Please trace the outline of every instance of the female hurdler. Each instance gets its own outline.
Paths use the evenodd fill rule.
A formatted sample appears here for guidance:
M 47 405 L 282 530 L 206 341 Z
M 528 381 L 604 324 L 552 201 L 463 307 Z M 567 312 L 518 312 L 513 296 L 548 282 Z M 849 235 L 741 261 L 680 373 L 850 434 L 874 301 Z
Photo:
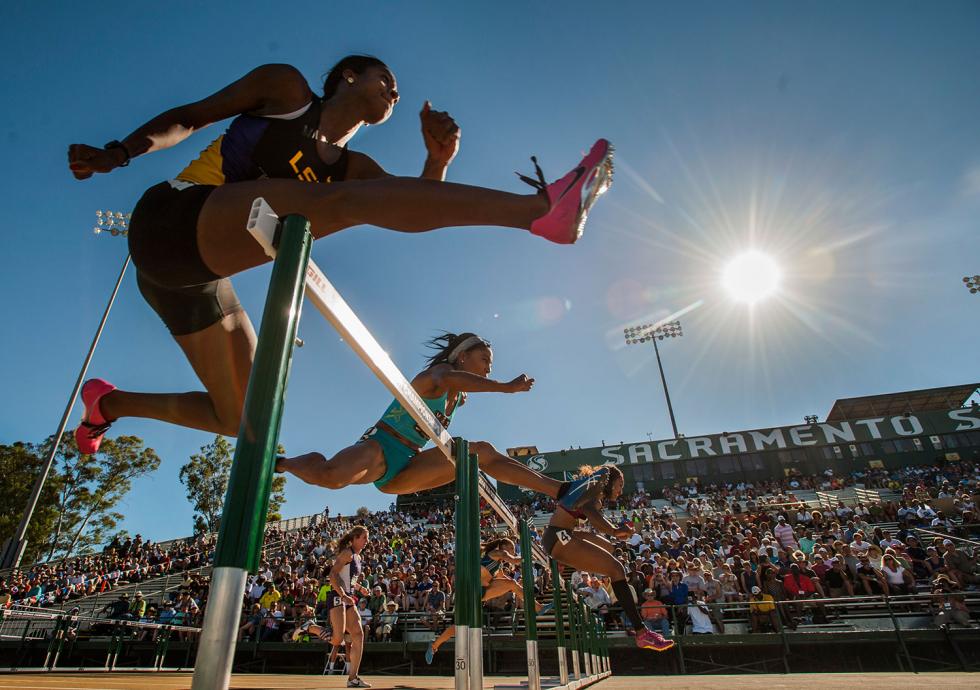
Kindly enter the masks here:
M 600 468 L 586 467 L 581 468 L 582 477 L 575 481 L 565 490 L 542 537 L 542 546 L 552 558 L 575 569 L 609 576 L 612 581 L 612 588 L 635 633 L 637 646 L 662 652 L 673 647 L 674 642 L 647 628 L 644 624 L 627 580 L 627 573 L 623 564 L 613 556 L 614 545 L 599 534 L 604 534 L 627 540 L 634 530 L 629 526 L 616 527 L 603 517 L 602 510 L 606 500 L 615 500 L 622 492 L 625 477 L 616 466 L 604 466 Z M 577 528 L 581 520 L 586 521 L 598 534 Z
M 291 473 L 308 483 L 335 489 L 352 484 L 374 483 L 381 492 L 393 494 L 412 493 L 449 484 L 455 479 L 455 465 L 437 448 L 421 450 L 429 441 L 402 405 L 395 399 L 378 422 L 365 433 L 357 443 L 342 450 L 329 459 L 317 452 L 277 460 L 276 471 Z M 485 392 L 517 393 L 530 390 L 535 381 L 523 374 L 508 382 L 499 382 L 488 378 L 492 368 L 493 352 L 488 342 L 473 333 L 452 334 L 448 333 L 429 342 L 437 351 L 429 360 L 429 366 L 412 380 L 413 388 L 446 428 L 468 393 Z M 516 460 L 500 453 L 487 441 L 469 443 L 470 451 L 478 455 L 480 468 L 499 481 L 528 488 L 555 498 L 561 497 L 568 484 L 539 474 Z
M 535 161 L 536 179 L 520 176 L 539 193 L 521 195 L 442 181 L 458 150 L 461 133 L 453 118 L 424 104 L 419 117 L 427 155 L 420 179 L 391 176 L 369 156 L 347 149 L 350 141 L 362 126 L 386 122 L 399 98 L 394 75 L 382 61 L 368 56 L 347 56 L 331 69 L 318 96 L 296 68 L 282 64 L 263 65 L 201 101 L 173 108 L 151 119 L 123 139 L 100 148 L 74 143 L 68 149 L 69 168 L 79 181 L 126 166 L 135 157 L 176 145 L 196 131 L 221 120 L 234 118 L 224 133 L 172 179 L 151 187 L 135 205 L 127 239 L 141 293 L 165 324 L 202 383 L 204 391 L 156 394 L 120 390 L 103 379 L 89 379 L 82 388 L 83 416 L 75 435 L 81 453 L 95 453 L 110 424 L 120 417 L 142 417 L 231 436 L 237 435 L 256 344 L 255 332 L 232 287 L 229 277 L 270 260 L 244 228 L 254 198 L 263 196 L 279 214 L 297 213 L 309 218 L 316 239 L 362 223 L 412 234 L 448 226 L 501 226 L 522 229 L 559 243 L 574 243 L 582 233 L 590 207 L 611 182 L 612 148 L 601 138 L 575 168 L 555 182 L 547 185 Z
M 517 556 L 514 542 L 508 538 L 499 538 L 485 544 L 483 557 L 481 559 L 481 602 L 486 602 L 513 593 L 519 602 L 523 602 L 524 590 L 518 582 L 501 571 L 504 562 L 516 565 L 521 565 L 521 559 Z M 431 664 L 440 647 L 455 636 L 455 625 L 449 625 L 433 642 L 429 643 L 425 656 L 426 662 Z M 537 611 L 542 614 L 551 604 L 542 605 L 536 604 Z

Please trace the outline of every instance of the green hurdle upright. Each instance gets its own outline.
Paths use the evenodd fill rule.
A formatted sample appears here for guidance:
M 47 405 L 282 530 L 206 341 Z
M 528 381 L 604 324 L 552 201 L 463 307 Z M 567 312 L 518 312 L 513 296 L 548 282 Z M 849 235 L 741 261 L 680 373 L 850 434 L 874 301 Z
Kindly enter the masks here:
M 569 683 L 569 678 L 567 661 L 566 640 L 564 627 L 565 623 L 565 614 L 563 608 L 564 597 L 562 593 L 563 583 L 558 564 L 554 559 L 550 559 L 553 588 L 553 605 L 555 616 L 559 670 L 559 679 L 560 685 L 564 686 Z
M 264 310 L 228 487 L 224 503 L 211 583 L 192 685 L 192 690 L 228 690 L 239 621 L 247 574 L 258 570 L 273 475 L 273 468 L 283 408 L 283 402 L 301 308 L 312 239 L 307 219 L 292 214 L 279 225 L 280 240 Z
M 576 682 L 580 682 L 583 678 L 583 668 L 580 661 L 581 641 L 581 629 L 578 623 L 577 608 L 577 595 L 571 586 L 570 580 L 567 586 L 568 598 L 569 632 L 571 636 L 572 668 L 572 673 Z
M 469 453 L 468 442 L 457 437 L 453 441 L 453 449 L 456 468 L 456 570 L 455 593 L 455 690 L 482 690 L 483 677 L 482 654 L 482 616 L 480 551 L 481 544 L 479 508 L 480 504 L 478 462 L 477 455 Z
M 522 519 L 520 525 L 521 564 L 524 611 L 526 627 L 526 645 L 528 661 L 528 690 L 541 690 L 541 682 L 536 619 L 536 604 L 534 594 L 534 575 L 532 551 L 533 547 L 528 519 Z

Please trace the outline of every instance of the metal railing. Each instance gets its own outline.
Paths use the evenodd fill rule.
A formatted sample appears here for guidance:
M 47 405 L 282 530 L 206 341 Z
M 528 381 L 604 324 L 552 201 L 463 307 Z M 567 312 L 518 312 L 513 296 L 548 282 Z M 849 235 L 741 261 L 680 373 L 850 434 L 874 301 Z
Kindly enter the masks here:
M 0 640 L 19 640 L 21 650 L 30 644 L 48 640 L 45 657 L 41 666 L 12 666 L 0 669 L 5 672 L 36 671 L 52 671 L 56 669 L 62 653 L 72 648 L 82 633 L 90 637 L 94 631 L 102 633 L 110 639 L 104 663 L 98 666 L 62 667 L 58 670 L 86 670 L 109 671 L 117 670 L 162 671 L 184 670 L 188 667 L 165 668 L 165 662 L 173 634 L 197 635 L 201 628 L 189 626 L 129 619 L 101 619 L 90 616 L 59 613 L 28 607 L 15 607 L 8 609 L 0 609 Z M 154 642 L 153 661 L 149 667 L 123 666 L 117 664 L 129 644 L 144 641 Z M 188 666 L 191 654 L 189 649 L 186 657 Z

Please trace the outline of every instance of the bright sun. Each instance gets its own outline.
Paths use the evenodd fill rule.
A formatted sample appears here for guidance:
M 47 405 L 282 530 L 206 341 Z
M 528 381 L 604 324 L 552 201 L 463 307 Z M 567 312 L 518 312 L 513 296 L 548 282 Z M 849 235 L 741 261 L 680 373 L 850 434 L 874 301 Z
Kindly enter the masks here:
M 753 250 L 741 254 L 732 259 L 725 267 L 722 277 L 722 284 L 731 296 L 738 301 L 750 303 L 756 302 L 772 294 L 778 287 L 781 274 L 778 266 L 770 256 Z

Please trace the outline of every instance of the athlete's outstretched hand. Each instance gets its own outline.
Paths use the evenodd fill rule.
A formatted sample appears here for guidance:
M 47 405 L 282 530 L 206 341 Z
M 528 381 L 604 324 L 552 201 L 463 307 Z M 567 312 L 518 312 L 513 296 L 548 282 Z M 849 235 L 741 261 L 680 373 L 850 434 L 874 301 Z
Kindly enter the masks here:
M 125 152 L 120 148 L 113 148 L 107 149 L 94 147 L 83 144 L 71 144 L 68 150 L 68 156 L 69 168 L 76 179 L 81 180 L 87 179 L 95 173 L 106 173 L 120 166 L 125 159 Z
M 530 391 L 534 384 L 534 379 L 528 377 L 525 373 L 520 375 L 506 384 L 507 392 L 513 393 Z
M 460 129 L 455 121 L 447 112 L 432 110 L 430 101 L 425 101 L 420 114 L 421 128 L 429 159 L 433 162 L 447 167 L 458 152 L 461 134 Z

